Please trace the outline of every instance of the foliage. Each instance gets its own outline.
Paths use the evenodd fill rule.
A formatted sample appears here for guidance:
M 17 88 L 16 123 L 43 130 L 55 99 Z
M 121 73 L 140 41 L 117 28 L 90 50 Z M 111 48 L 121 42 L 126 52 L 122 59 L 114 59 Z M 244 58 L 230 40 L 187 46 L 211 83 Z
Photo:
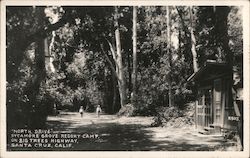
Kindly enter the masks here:
M 182 106 L 186 102 L 188 102 L 191 98 L 188 96 L 193 92 L 189 90 L 187 88 L 186 80 L 192 71 L 192 67 L 187 63 L 186 59 L 187 53 L 179 48 L 177 41 L 181 42 L 183 39 L 175 39 L 179 31 L 180 22 L 177 17 L 178 15 L 174 7 L 170 7 L 171 12 L 170 22 L 171 20 L 171 36 L 172 40 L 169 55 L 167 52 L 167 46 L 170 43 L 166 43 L 167 39 L 166 30 L 166 7 L 141 7 L 139 11 L 139 21 L 138 40 L 140 44 L 138 60 L 139 64 L 138 84 L 140 97 L 138 99 L 139 104 L 144 106 L 138 107 L 139 114 L 143 114 L 147 115 L 156 113 L 155 109 L 159 106 L 168 106 L 168 95 L 169 85 L 168 81 L 169 77 L 172 79 L 171 86 L 172 84 L 173 97 L 175 101 L 174 106 Z M 187 36 L 182 38 L 188 38 Z
M 242 71 L 243 67 L 242 65 L 243 61 L 243 35 L 242 16 L 242 8 L 234 7 L 232 7 L 230 12 L 228 16 L 228 27 L 229 45 L 230 49 L 234 54 L 234 65 L 238 66 Z
M 121 107 L 121 108 L 117 114 L 117 116 L 126 116 L 127 117 L 136 115 L 135 114 L 135 109 L 133 105 L 131 104 L 126 104 L 125 106 Z
M 8 121 L 9 123 L 7 124 L 9 128 L 13 126 L 16 127 L 25 127 L 30 126 L 34 127 L 39 126 L 43 126 L 44 121 L 47 115 L 47 111 L 46 108 L 47 104 L 43 106 L 43 102 L 41 99 L 42 95 L 32 97 L 33 87 L 32 88 L 32 83 L 35 77 L 34 58 L 34 49 L 36 49 L 36 45 L 32 44 L 25 52 L 26 55 L 24 59 L 21 63 L 17 73 L 19 74 L 19 75 L 18 79 L 11 82 L 7 82 L 6 91 L 7 89 L 7 113 Z M 32 117 L 34 116 L 38 116 L 35 114 L 39 112 L 41 117 L 37 118 Z M 38 121 L 38 123 L 34 123 L 38 120 L 43 120 L 43 121 Z M 16 119 L 20 121 L 12 121 Z
M 195 107 L 193 103 L 191 103 L 185 105 L 185 108 L 181 109 L 177 107 L 161 107 L 157 108 L 157 114 L 154 118 L 154 123 L 153 121 L 152 126 L 165 126 L 176 127 L 180 127 L 189 126 L 194 124 L 194 109 Z
M 201 65 L 208 59 L 219 60 L 228 62 L 226 58 L 230 51 L 233 53 L 234 59 L 233 64 L 236 65 L 239 63 L 242 63 L 242 52 L 243 54 L 242 47 L 242 28 L 241 9 L 237 7 L 199 7 L 197 13 L 198 16 L 196 28 L 197 39 L 198 39 L 197 49 L 199 56 L 199 61 Z M 229 42 L 227 44 L 230 48 L 229 50 L 225 50 L 225 44 L 223 43 L 226 39 L 224 38 L 229 38 Z M 224 20 L 220 19 L 224 17 Z M 229 30 L 226 33 L 225 30 Z M 228 28 L 223 28 L 223 26 L 226 27 Z

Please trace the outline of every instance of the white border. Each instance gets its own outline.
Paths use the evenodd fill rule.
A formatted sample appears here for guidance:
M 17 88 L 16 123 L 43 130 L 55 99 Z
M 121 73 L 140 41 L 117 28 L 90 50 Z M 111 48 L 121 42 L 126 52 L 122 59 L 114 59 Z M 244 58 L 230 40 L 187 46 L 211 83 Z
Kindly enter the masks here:
M 162 0 L 154 1 L 150 0 L 144 1 L 136 0 L 132 1 L 116 0 L 117 1 L 95 0 L 82 1 L 78 0 L 72 1 L 59 0 L 57 1 L 53 0 L 47 1 L 49 0 L 25 0 L 2 0 L 1 3 L 1 29 L 0 34 L 1 34 L 0 73 L 0 78 L 1 82 L 0 86 L 1 120 L 1 136 L 0 143 L 1 153 L 0 157 L 23 157 L 27 158 L 40 157 L 71 157 L 102 157 L 106 158 L 117 157 L 128 157 L 133 158 L 142 157 L 146 158 L 157 157 L 192 157 L 196 158 L 205 157 L 239 157 L 237 158 L 245 157 L 249 157 L 249 107 L 250 99 L 249 82 L 250 78 L 249 67 L 250 60 L 249 53 L 250 48 L 249 43 L 249 2 L 248 0 L 228 0 L 190 1 L 185 0 L 175 1 L 170 1 Z M 140 151 L 132 152 L 95 152 L 77 152 L 73 151 L 67 152 L 53 152 L 55 151 L 47 152 L 27 151 L 13 152 L 6 152 L 6 105 L 6 96 L 6 72 L 5 68 L 6 64 L 6 52 L 5 48 L 6 38 L 6 23 L 5 25 L 6 17 L 6 11 L 5 9 L 6 5 L 11 6 L 34 6 L 32 5 L 41 6 L 50 6 L 54 5 L 73 6 L 112 6 L 117 5 L 130 6 L 134 5 L 138 6 L 142 6 L 150 5 L 154 6 L 159 5 L 186 5 L 184 6 L 197 5 L 201 6 L 212 5 L 224 5 L 233 6 L 231 5 L 243 6 L 243 34 L 244 68 L 244 151 L 240 152 L 197 152 L 191 151 L 173 152 L 169 151 L 165 152 L 160 151 L 158 152 L 138 152 Z

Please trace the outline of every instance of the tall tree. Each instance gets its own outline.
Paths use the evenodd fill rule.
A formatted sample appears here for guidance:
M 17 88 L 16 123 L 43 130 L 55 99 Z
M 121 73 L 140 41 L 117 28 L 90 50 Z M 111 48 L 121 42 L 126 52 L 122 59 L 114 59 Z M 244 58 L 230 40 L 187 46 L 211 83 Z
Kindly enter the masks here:
M 168 102 L 169 102 L 168 105 L 170 108 L 172 105 L 172 79 L 171 75 L 172 63 L 172 56 L 170 48 L 171 50 L 171 25 L 170 21 L 171 23 L 170 16 L 170 7 L 168 6 L 166 6 L 166 15 L 167 23 L 166 21 L 167 25 L 167 55 L 169 56 L 168 58 L 170 73 L 168 75 Z
M 189 27 L 191 38 L 191 49 L 193 60 L 193 68 L 194 72 L 197 72 L 198 70 L 197 53 L 196 50 L 196 41 L 194 33 L 193 18 L 193 7 L 191 6 L 189 7 L 190 17 L 190 29 Z
M 116 71 L 118 75 L 118 81 L 120 97 L 121 106 L 123 106 L 125 105 L 127 100 L 126 87 L 126 82 L 124 74 L 124 70 L 122 56 L 121 44 L 120 33 L 120 28 L 118 20 L 119 15 L 118 8 L 119 7 L 115 6 L 114 20 L 115 34 L 116 50 L 116 54 L 114 57 L 117 64 Z
M 133 64 L 132 79 L 132 83 L 133 87 L 131 97 L 131 101 L 134 105 L 136 103 L 137 89 L 137 7 L 135 6 L 133 6 L 133 38 L 132 36 L 133 44 Z
M 183 25 L 183 30 L 188 41 L 186 47 L 190 50 L 192 54 L 192 58 L 193 72 L 197 72 L 198 70 L 197 52 L 196 49 L 196 38 L 194 32 L 194 27 L 195 29 L 194 22 L 193 23 L 195 14 L 193 14 L 194 10 L 192 6 L 191 5 L 188 9 L 188 10 L 185 11 L 185 8 L 182 9 L 178 7 L 176 7 L 178 13 L 181 21 L 182 27 Z M 187 18 L 189 22 L 189 28 L 188 26 L 185 22 L 185 12 L 189 12 L 189 17 Z

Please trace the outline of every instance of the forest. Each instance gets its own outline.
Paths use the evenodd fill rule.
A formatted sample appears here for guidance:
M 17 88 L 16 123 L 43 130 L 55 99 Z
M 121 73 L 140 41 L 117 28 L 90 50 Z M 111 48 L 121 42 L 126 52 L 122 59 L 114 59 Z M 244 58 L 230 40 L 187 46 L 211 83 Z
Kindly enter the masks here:
M 137 116 L 158 116 L 166 110 L 175 115 L 186 109 L 187 104 L 194 101 L 197 94 L 196 84 L 187 82 L 188 77 L 199 70 L 207 60 L 228 63 L 231 69 L 236 66 L 242 71 L 243 53 L 243 47 L 242 8 L 235 6 L 26 6 L 18 7 L 9 5 L 6 9 L 6 71 L 7 79 L 6 83 L 7 95 L 7 122 L 8 128 L 40 128 L 44 126 L 47 116 L 52 114 L 54 107 L 63 111 L 77 111 L 81 105 L 88 112 L 94 112 L 96 105 L 101 105 L 104 112 L 110 114 Z

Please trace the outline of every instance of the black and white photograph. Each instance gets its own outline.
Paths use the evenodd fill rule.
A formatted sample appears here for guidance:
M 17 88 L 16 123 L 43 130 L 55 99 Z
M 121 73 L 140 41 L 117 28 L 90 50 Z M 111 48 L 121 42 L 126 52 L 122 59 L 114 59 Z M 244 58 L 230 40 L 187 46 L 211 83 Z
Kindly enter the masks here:
M 25 3 L 21 5 L 5 2 L 1 12 L 2 21 L 1 30 L 6 31 L 0 35 L 5 39 L 1 44 L 1 57 L 4 57 L 4 64 L 1 73 L 4 84 L 1 97 L 1 129 L 5 125 L 1 133 L 5 139 L 4 150 L 8 153 L 27 153 L 31 152 L 36 156 L 36 152 L 59 152 L 62 156 L 64 152 L 98 152 L 102 157 L 102 152 L 145 152 L 191 152 L 235 152 L 242 154 L 248 152 L 249 135 L 248 131 L 249 103 L 249 80 L 249 61 L 249 46 L 244 50 L 245 34 L 249 28 L 249 24 L 244 28 L 245 19 L 244 12 L 249 9 L 249 2 L 245 5 L 234 3 L 229 3 L 216 5 L 202 4 L 185 5 L 185 3 L 155 3 L 144 4 L 139 2 L 135 4 L 111 3 L 93 4 L 95 1 L 80 5 L 76 2 L 65 3 L 58 1 L 57 5 L 48 3 L 34 4 Z

